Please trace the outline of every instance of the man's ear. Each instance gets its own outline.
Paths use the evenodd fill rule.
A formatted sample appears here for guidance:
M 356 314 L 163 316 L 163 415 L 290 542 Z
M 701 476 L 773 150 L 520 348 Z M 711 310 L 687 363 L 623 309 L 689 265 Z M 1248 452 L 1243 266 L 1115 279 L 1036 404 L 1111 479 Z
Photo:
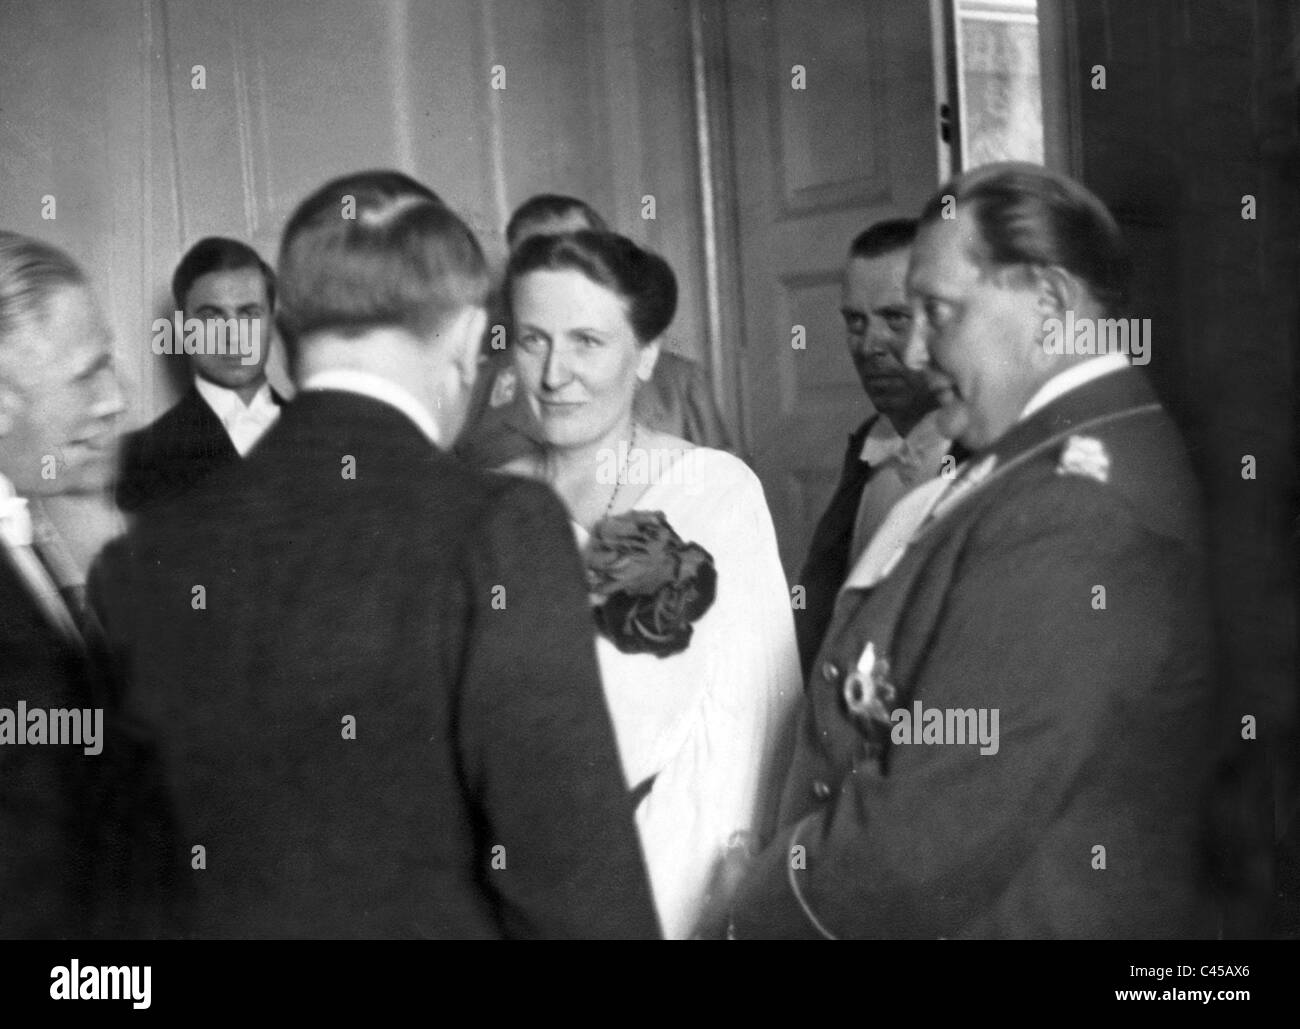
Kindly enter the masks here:
M 648 382 L 651 378 L 661 351 L 661 339 L 656 339 L 640 347 L 636 377 L 642 382 Z
M 1055 322 L 1055 331 L 1062 332 L 1070 321 L 1068 314 L 1073 311 L 1076 318 L 1085 317 L 1090 313 L 1078 307 L 1086 298 L 1080 283 L 1073 275 L 1060 266 L 1035 267 L 1032 274 L 1036 289 L 1036 314 L 1040 321 L 1041 332 L 1034 334 L 1033 345 L 1028 357 L 1031 366 L 1041 370 L 1053 369 L 1057 364 L 1061 355 L 1047 346 L 1049 323 Z
M 454 317 L 452 324 L 449 328 L 452 363 L 465 381 L 472 383 L 477 372 L 483 337 L 487 327 L 487 312 L 482 306 L 471 306 L 463 309 Z
M 1080 283 L 1072 274 L 1058 266 L 1050 265 L 1034 269 L 1038 290 L 1037 300 L 1040 312 L 1044 318 L 1056 318 L 1064 320 L 1068 311 L 1074 311 L 1077 317 L 1082 317 L 1085 313 L 1078 308 L 1084 297 L 1084 292 Z

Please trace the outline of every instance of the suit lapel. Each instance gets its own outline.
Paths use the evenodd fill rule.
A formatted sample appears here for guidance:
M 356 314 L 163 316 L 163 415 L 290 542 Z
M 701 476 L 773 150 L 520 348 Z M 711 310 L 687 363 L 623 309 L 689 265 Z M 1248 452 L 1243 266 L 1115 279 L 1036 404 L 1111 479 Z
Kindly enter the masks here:
M 180 403 L 184 405 L 182 420 L 190 447 L 216 463 L 240 459 L 239 455 L 219 418 L 195 388 L 191 386 L 189 391 Z
M 0 590 L 3 631 L 0 636 L 35 634 L 37 625 L 44 629 L 44 634 L 58 639 L 70 649 L 80 650 L 83 640 L 72 615 L 60 594 L 58 585 L 39 559 L 33 547 L 15 548 L 0 540 Z

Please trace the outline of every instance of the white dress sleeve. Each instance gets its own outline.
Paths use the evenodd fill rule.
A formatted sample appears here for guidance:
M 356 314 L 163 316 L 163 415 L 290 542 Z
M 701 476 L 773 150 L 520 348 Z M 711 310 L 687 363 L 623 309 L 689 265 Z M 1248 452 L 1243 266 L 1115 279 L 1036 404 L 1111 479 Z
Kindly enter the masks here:
M 667 520 L 684 539 L 702 544 L 713 556 L 719 579 L 715 604 L 698 622 L 688 650 L 669 658 L 619 654 L 606 639 L 598 643 L 607 692 L 630 785 L 655 775 L 653 786 L 636 811 L 657 908 L 667 938 L 689 938 L 706 907 L 725 847 L 734 833 L 749 833 L 766 840 L 791 749 L 794 709 L 802 692 L 789 592 L 779 558 L 775 534 L 759 481 L 741 461 L 719 452 L 707 451 L 708 487 L 661 498 Z

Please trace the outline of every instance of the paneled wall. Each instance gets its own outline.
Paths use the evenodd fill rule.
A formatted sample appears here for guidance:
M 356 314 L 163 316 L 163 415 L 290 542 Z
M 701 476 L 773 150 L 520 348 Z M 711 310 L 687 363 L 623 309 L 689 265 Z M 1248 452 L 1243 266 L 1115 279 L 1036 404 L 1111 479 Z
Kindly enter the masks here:
M 718 55 L 732 116 L 717 148 L 727 152 L 733 178 L 736 295 L 730 308 L 738 322 L 738 352 L 745 438 L 773 515 L 788 576 L 795 582 L 815 525 L 838 480 L 847 436 L 872 412 L 849 358 L 840 310 L 843 268 L 852 239 L 877 219 L 914 215 L 940 182 L 948 155 L 940 141 L 934 24 L 926 3 L 866 4 L 851 0 L 729 0 L 717 6 Z
M 510 209 L 535 191 L 566 192 L 591 201 L 619 229 L 663 250 L 680 277 L 683 299 L 670 344 L 691 355 L 705 356 L 702 244 L 687 3 L 636 4 L 626 0 L 275 0 L 0 0 L 0 224 L 65 246 L 91 270 L 116 334 L 119 364 L 132 392 L 131 422 L 145 422 L 172 402 L 180 376 L 178 359 L 153 357 L 148 350 L 150 322 L 172 307 L 166 284 L 182 251 L 207 233 L 244 237 L 272 258 L 282 224 L 298 200 L 332 175 L 368 167 L 394 166 L 427 182 L 466 217 L 495 261 L 504 256 L 503 225 Z M 56 196 L 55 219 L 40 216 L 45 195 Z M 655 220 L 641 217 L 647 194 L 655 198 Z

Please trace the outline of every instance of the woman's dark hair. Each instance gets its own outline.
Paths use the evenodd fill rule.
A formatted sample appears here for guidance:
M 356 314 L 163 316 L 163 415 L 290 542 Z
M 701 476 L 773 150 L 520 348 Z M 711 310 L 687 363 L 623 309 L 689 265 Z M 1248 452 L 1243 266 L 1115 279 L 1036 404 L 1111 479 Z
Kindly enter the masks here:
M 983 251 L 970 254 L 972 260 L 986 270 L 1026 266 L 1059 266 L 1082 280 L 1109 315 L 1118 314 L 1128 301 L 1132 265 L 1120 229 L 1102 200 L 1078 182 L 1037 165 L 1016 162 L 987 165 L 966 172 L 941 187 L 924 208 L 920 218 L 922 225 L 953 216 L 953 208 L 966 208 L 974 215 Z
M 194 282 L 204 275 L 218 271 L 233 271 L 247 268 L 259 271 L 264 281 L 268 305 L 273 309 L 275 298 L 275 275 L 270 267 L 253 248 L 237 240 L 221 237 L 206 237 L 197 243 L 183 256 L 174 273 L 172 281 L 172 293 L 178 309 L 184 309 L 186 298 Z
M 526 224 L 561 218 L 575 212 L 581 215 L 589 228 L 594 231 L 609 231 L 606 222 L 589 204 L 575 197 L 556 194 L 538 194 L 525 201 L 512 213 L 506 228 L 507 246 L 514 247 L 523 228 Z
M 675 276 L 667 262 L 657 254 L 642 248 L 626 237 L 611 232 L 581 231 L 557 236 L 543 235 L 527 239 L 511 257 L 506 270 L 506 298 L 511 303 L 514 284 L 524 275 L 537 271 L 576 270 L 593 282 L 613 291 L 627 303 L 629 323 L 639 342 L 644 345 L 659 337 L 671 322 L 676 310 L 677 288 Z

